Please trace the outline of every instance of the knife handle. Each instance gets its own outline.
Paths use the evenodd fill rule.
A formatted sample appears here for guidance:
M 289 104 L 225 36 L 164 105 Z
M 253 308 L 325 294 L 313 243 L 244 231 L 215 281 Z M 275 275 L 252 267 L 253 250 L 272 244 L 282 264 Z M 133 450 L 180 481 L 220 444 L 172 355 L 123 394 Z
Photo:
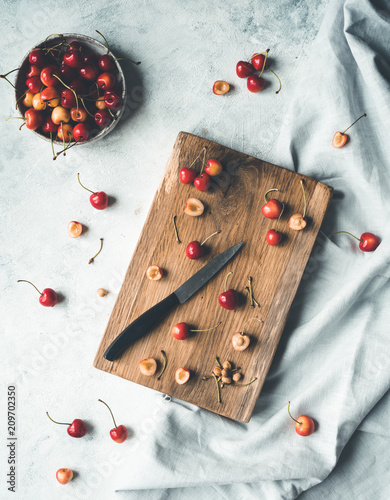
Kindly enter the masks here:
M 175 293 L 173 293 L 161 301 L 145 312 L 124 329 L 122 333 L 117 337 L 114 340 L 107 349 L 104 354 L 104 358 L 109 361 L 113 361 L 118 358 L 123 351 L 134 341 L 143 336 L 157 323 L 160 321 L 165 314 L 180 303 L 178 298 Z

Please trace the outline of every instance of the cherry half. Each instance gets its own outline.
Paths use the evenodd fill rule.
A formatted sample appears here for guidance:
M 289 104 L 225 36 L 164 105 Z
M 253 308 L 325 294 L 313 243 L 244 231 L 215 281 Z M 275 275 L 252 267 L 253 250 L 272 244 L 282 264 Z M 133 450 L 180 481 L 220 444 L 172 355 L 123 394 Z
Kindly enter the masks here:
M 283 207 L 276 224 L 274 229 L 269 230 L 266 236 L 266 240 L 269 245 L 272 246 L 276 246 L 281 242 L 283 238 L 283 234 L 282 233 L 277 231 L 277 228 L 284 210 L 284 205 L 283 203 Z
M 216 231 L 209 236 L 201 243 L 198 241 L 193 241 L 188 244 L 186 248 L 186 254 L 189 259 L 194 260 L 198 259 L 204 255 L 204 248 L 203 246 L 206 241 L 213 236 L 220 233 L 222 231 Z
M 71 424 L 69 423 L 64 423 L 58 422 L 56 421 L 51 418 L 48 412 L 46 412 L 47 415 L 50 420 L 55 423 L 61 425 L 66 425 L 68 426 L 67 431 L 70 436 L 76 438 L 80 438 L 84 436 L 87 432 L 87 428 L 85 423 L 83 420 L 79 419 L 75 419 Z
M 81 182 L 79 177 L 79 173 L 78 172 L 77 176 L 79 184 L 86 190 L 92 193 L 90 197 L 90 202 L 93 207 L 99 210 L 104 210 L 108 205 L 108 197 L 106 193 L 102 191 L 100 192 L 94 192 L 85 187 Z M 82 125 L 81 123 L 74 128 L 74 131 L 78 126 Z
M 312 434 L 315 430 L 315 425 L 313 420 L 311 417 L 304 415 L 298 417 L 298 419 L 293 418 L 290 412 L 290 402 L 288 402 L 288 413 L 292 420 L 296 421 L 295 425 L 295 429 L 297 433 L 301 436 L 308 436 Z
M 171 332 L 173 337 L 178 340 L 184 340 L 188 338 L 192 332 L 206 332 L 211 331 L 217 328 L 222 322 L 220 322 L 216 325 L 215 326 L 208 329 L 196 330 L 198 329 L 190 329 L 189 325 L 186 322 L 182 322 L 177 324 L 172 328 Z
M 334 136 L 332 142 L 332 146 L 335 148 L 340 148 L 344 146 L 346 144 L 348 137 L 349 136 L 344 133 L 348 130 L 356 123 L 362 118 L 367 116 L 365 112 L 363 115 L 362 115 L 357 119 L 346 129 L 342 132 L 337 131 Z
M 263 215 L 267 218 L 272 219 L 278 219 L 280 216 L 283 210 L 283 204 L 279 201 L 275 199 L 267 200 L 267 194 L 273 191 L 278 191 L 278 189 L 274 188 L 272 188 L 267 191 L 264 195 L 265 205 L 263 205 L 262 210 Z
M 101 402 L 107 407 L 111 414 L 114 424 L 114 428 L 110 430 L 110 436 L 114 441 L 118 443 L 122 443 L 127 439 L 127 435 L 128 435 L 126 427 L 122 425 L 117 426 L 115 419 L 111 410 L 109 406 L 105 402 L 100 399 L 97 401 Z
M 45 288 L 41 293 L 34 284 L 26 280 L 17 280 L 17 282 L 26 282 L 33 286 L 38 292 L 40 294 L 39 303 L 44 306 L 47 307 L 51 307 L 55 306 L 58 302 L 58 297 L 56 293 L 53 289 L 49 288 Z
M 225 291 L 221 293 L 218 297 L 218 301 L 220 305 L 224 308 L 228 310 L 235 310 L 238 306 L 239 301 L 237 292 L 233 289 L 231 289 L 227 290 L 227 282 L 229 275 L 234 274 L 231 272 L 229 272 L 226 277 L 225 280 L 225 286 L 224 284 Z
M 359 245 L 360 250 L 361 250 L 365 252 L 370 252 L 374 251 L 378 247 L 380 243 L 380 239 L 375 235 L 372 233 L 368 232 L 362 233 L 361 237 L 359 238 L 350 233 L 346 231 L 339 231 L 333 234 L 339 234 L 343 233 L 347 234 L 351 236 L 360 242 Z
M 296 213 L 291 216 L 288 223 L 289 227 L 293 230 L 301 230 L 305 228 L 307 224 L 306 212 L 307 204 L 305 191 L 304 184 L 302 178 L 300 182 L 302 189 L 304 201 L 304 207 L 303 214 L 301 213 Z

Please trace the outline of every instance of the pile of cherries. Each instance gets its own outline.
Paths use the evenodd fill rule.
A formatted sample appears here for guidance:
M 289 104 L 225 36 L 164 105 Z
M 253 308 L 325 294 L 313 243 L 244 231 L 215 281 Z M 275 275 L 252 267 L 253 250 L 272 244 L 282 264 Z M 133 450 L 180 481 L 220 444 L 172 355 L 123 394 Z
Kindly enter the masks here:
M 277 95 L 281 89 L 281 82 L 277 74 L 268 67 L 269 61 L 268 57 L 269 49 L 260 53 L 256 53 L 247 61 L 240 60 L 236 66 L 236 73 L 239 78 L 247 78 L 247 87 L 250 92 L 255 93 L 262 91 L 265 88 L 266 82 L 262 76 L 265 70 L 269 71 L 279 80 L 279 88 L 276 92 Z
M 115 113 L 122 107 L 122 84 L 118 71 L 116 63 L 108 53 L 101 55 L 91 51 L 77 41 L 68 42 L 63 37 L 60 42 L 54 41 L 32 50 L 29 55 L 29 65 L 26 71 L 25 91 L 23 88 L 19 97 L 26 109 L 24 117 L 27 128 L 39 131 L 55 140 L 63 141 L 64 149 L 68 148 L 71 142 L 78 143 L 84 142 L 107 126 L 117 117 Z

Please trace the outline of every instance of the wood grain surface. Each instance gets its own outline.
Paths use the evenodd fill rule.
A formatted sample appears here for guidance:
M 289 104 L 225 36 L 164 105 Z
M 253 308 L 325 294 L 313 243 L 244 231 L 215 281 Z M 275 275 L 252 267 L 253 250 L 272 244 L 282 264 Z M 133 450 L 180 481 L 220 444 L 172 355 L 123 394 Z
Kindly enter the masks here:
M 332 194 L 332 188 L 313 179 L 265 162 L 191 134 L 180 132 L 155 197 L 94 361 L 97 368 L 194 404 L 238 421 L 248 422 L 260 393 L 280 339 L 292 303 Z M 122 330 L 142 313 L 167 296 L 213 258 L 240 241 L 245 241 L 243 248 L 216 276 L 188 301 L 171 312 L 147 335 L 133 344 L 117 361 L 109 362 L 103 358 L 103 354 L 112 341 Z M 200 192 L 192 185 L 183 185 L 178 181 L 179 168 L 190 165 L 203 147 L 207 147 L 207 157 L 218 159 L 225 168 L 207 193 Z M 214 379 L 203 381 L 202 376 L 211 374 L 217 355 L 221 361 L 227 360 L 242 368 L 244 383 L 257 376 L 256 381 L 247 387 L 225 386 L 221 391 L 222 403 L 217 402 L 217 389 Z M 273 187 L 280 189 L 271 196 L 285 203 L 285 209 L 278 229 L 285 235 L 282 243 L 275 247 L 268 246 L 265 238 L 268 230 L 275 227 L 276 221 L 265 218 L 261 213 L 264 192 Z M 233 272 L 229 285 L 240 293 L 240 305 L 234 312 L 219 307 L 217 299 L 223 288 L 224 278 L 229 271 Z M 156 376 L 146 377 L 139 372 L 138 364 L 143 358 L 154 357 L 162 365 L 161 349 L 166 352 L 168 360 L 166 371 L 159 381 Z M 287 223 L 291 214 L 303 211 L 301 178 L 306 188 L 308 225 L 303 231 L 290 230 Z M 189 339 L 182 341 L 174 339 L 171 334 L 171 327 L 179 322 L 187 322 L 195 329 L 207 329 L 221 321 L 221 325 L 214 331 L 191 334 Z M 185 254 L 186 245 L 193 240 L 202 241 L 217 229 L 222 232 L 208 240 L 204 257 L 198 260 L 189 260 Z M 239 353 L 232 349 L 231 336 L 242 329 L 248 318 L 259 318 L 262 322 L 250 321 L 244 330 L 252 337 L 249 349 Z M 199 217 L 189 217 L 182 211 L 188 197 L 196 197 L 205 204 L 205 213 Z M 144 273 L 150 264 L 156 264 L 164 269 L 164 277 L 159 281 L 150 281 Z M 191 372 L 191 378 L 185 385 L 178 385 L 173 377 L 178 367 L 187 367 Z M 251 308 L 246 289 L 249 275 L 253 280 L 253 293 L 261 307 Z M 173 227 L 173 215 L 175 215 L 181 244 L 177 243 Z

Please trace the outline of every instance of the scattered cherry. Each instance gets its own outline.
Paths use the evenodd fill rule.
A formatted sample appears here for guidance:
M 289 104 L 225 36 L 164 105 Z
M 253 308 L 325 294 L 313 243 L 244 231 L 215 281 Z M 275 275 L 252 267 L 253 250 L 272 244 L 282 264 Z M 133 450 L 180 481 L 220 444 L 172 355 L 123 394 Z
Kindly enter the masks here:
M 380 239 L 375 235 L 372 233 L 368 232 L 362 233 L 361 237 L 359 238 L 350 233 L 346 231 L 339 231 L 333 234 L 339 234 L 343 233 L 347 234 L 351 236 L 360 242 L 359 245 L 360 250 L 361 250 L 365 252 L 370 252 L 374 251 L 378 247 L 380 243 Z
M 230 85 L 226 81 L 218 80 L 219 81 L 215 81 L 213 85 L 213 93 L 216 95 L 223 95 L 227 93 L 230 89 Z
M 210 177 L 206 172 L 202 173 L 194 179 L 194 185 L 199 191 L 204 192 L 208 191 L 211 183 L 211 181 Z
M 251 63 L 256 71 L 263 71 L 267 65 L 268 55 L 269 49 L 267 49 L 267 50 L 261 53 L 257 53 L 252 56 L 250 60 Z
M 178 368 L 175 373 L 175 380 L 179 385 L 183 385 L 184 384 L 189 380 L 190 376 L 190 372 L 188 369 L 184 368 Z
M 268 193 L 275 191 L 279 191 L 277 190 L 279 189 L 273 188 L 267 191 L 264 195 L 265 205 L 263 205 L 262 210 L 263 215 L 267 218 L 272 219 L 278 219 L 280 216 L 282 212 L 283 208 L 283 204 L 279 201 L 275 199 L 267 200 L 267 197 Z
M 197 172 L 189 167 L 184 167 L 180 170 L 179 175 L 179 179 L 181 183 L 186 184 L 190 184 L 194 181 L 197 176 Z
M 67 468 L 60 468 L 56 473 L 56 478 L 59 483 L 63 485 L 64 485 L 71 481 L 73 477 L 73 472 L 71 469 Z
M 172 328 L 171 332 L 173 337 L 178 340 L 183 340 L 187 339 L 190 335 L 190 333 L 201 332 L 206 332 L 211 331 L 217 328 L 222 322 L 220 322 L 212 328 L 199 330 L 197 329 L 190 329 L 190 327 L 187 323 L 183 322 L 177 324 Z
M 156 265 L 152 265 L 148 267 L 146 273 L 147 278 L 153 281 L 157 281 L 161 279 L 163 276 L 163 270 L 160 266 Z
M 249 91 L 253 93 L 257 93 L 263 90 L 265 86 L 265 80 L 262 78 L 255 75 L 250 75 L 247 80 L 247 87 Z
M 233 289 L 231 289 L 227 290 L 227 281 L 229 276 L 234 273 L 230 272 L 226 275 L 225 282 L 225 286 L 224 284 L 225 291 L 221 293 L 218 297 L 218 301 L 220 305 L 224 308 L 228 310 L 235 310 L 238 306 L 239 300 L 237 292 Z
M 142 360 L 139 364 L 139 368 L 142 374 L 149 377 L 154 375 L 157 369 L 157 363 L 155 359 L 153 358 L 149 358 Z
M 255 69 L 251 63 L 246 61 L 239 61 L 236 66 L 236 72 L 237 76 L 241 78 L 245 78 L 252 74 L 255 70 Z
M 55 423 L 61 425 L 66 425 L 68 426 L 67 431 L 70 436 L 76 438 L 80 438 L 84 436 L 87 432 L 87 428 L 85 423 L 83 420 L 79 419 L 75 419 L 71 424 L 69 423 L 63 423 L 55 421 L 51 418 L 48 412 L 46 412 L 47 415 L 50 420 Z
M 100 192 L 94 192 L 90 190 L 81 184 L 81 182 L 79 178 L 79 174 L 77 174 L 78 181 L 81 186 L 86 190 L 92 193 L 90 197 L 90 202 L 93 207 L 99 210 L 104 210 L 108 205 L 108 197 L 106 193 L 102 191 Z M 77 126 L 82 125 L 81 123 Z
M 17 280 L 17 282 L 26 282 L 33 286 L 38 292 L 40 294 L 39 303 L 44 306 L 47 307 L 51 307 L 55 306 L 58 302 L 58 297 L 56 293 L 53 289 L 49 288 L 45 288 L 41 293 L 34 284 L 26 280 Z
M 115 419 L 111 410 L 109 406 L 105 402 L 100 399 L 98 401 L 102 402 L 109 410 L 111 414 L 114 424 L 114 428 L 110 430 L 110 435 L 112 439 L 113 440 L 118 443 L 122 443 L 126 440 L 127 436 L 127 430 L 125 426 L 121 425 L 117 426 Z
M 198 259 L 204 255 L 204 248 L 203 246 L 206 241 L 213 236 L 220 233 L 220 231 L 216 231 L 209 236 L 201 243 L 198 241 L 193 241 L 188 244 L 186 250 L 186 254 L 188 258 L 194 260 Z
M 311 417 L 304 415 L 298 417 L 298 419 L 293 418 L 290 412 L 290 402 L 288 402 L 288 413 L 292 420 L 296 421 L 295 425 L 295 429 L 297 433 L 301 436 L 308 436 L 312 434 L 315 430 L 315 425 L 313 420 Z
M 277 229 L 279 222 L 284 210 L 284 204 L 281 212 L 278 218 L 276 225 L 274 229 L 269 230 L 266 236 L 266 240 L 269 245 L 274 246 L 278 245 L 282 240 L 283 236 L 283 234 L 277 231 Z
M 346 129 L 342 132 L 336 132 L 333 138 L 332 142 L 332 146 L 335 148 L 339 148 L 343 147 L 346 143 L 348 139 L 348 135 L 344 133 L 351 128 L 354 124 L 362 118 L 367 116 L 365 112 L 363 115 L 362 115 L 357 119 Z
M 222 172 L 223 168 L 221 163 L 217 160 L 213 159 L 209 159 L 206 163 L 204 171 L 210 176 L 216 176 L 220 174 Z

